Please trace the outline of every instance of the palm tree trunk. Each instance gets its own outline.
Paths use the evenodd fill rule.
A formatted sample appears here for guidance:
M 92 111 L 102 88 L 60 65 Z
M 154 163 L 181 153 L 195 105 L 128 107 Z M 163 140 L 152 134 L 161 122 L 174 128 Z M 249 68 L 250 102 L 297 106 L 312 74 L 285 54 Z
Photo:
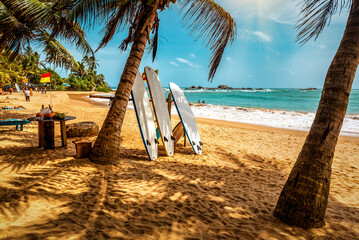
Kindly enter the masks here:
M 92 162 L 104 164 L 118 164 L 120 157 L 120 138 L 121 130 L 130 94 L 146 45 L 156 15 L 158 0 L 156 0 L 154 4 L 145 5 L 139 13 L 139 23 L 136 29 L 134 41 L 128 58 L 124 69 L 111 107 L 105 120 L 91 153 L 90 158 Z
M 352 85 L 359 61 L 359 16 L 357 8 L 359 0 L 354 0 L 350 12 L 346 28 L 342 40 L 326 76 L 321 98 L 315 118 L 312 126 L 296 162 L 281 193 L 274 211 L 274 216 L 288 224 L 298 226 L 305 229 L 310 228 L 317 228 L 324 225 L 324 218 L 327 205 L 330 186 L 331 174 L 331 166 L 338 138 L 346 112 Z

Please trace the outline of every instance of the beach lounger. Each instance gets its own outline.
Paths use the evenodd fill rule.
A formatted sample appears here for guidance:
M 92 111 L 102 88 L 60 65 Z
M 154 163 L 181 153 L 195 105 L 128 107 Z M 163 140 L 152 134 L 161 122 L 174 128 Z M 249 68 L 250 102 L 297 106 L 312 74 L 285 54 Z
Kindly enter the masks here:
M 20 127 L 20 131 L 23 131 L 23 125 L 26 124 L 30 123 L 32 121 L 30 121 L 23 119 L 7 119 L 5 120 L 0 120 L 0 126 L 5 126 L 16 125 L 16 130 L 19 130 L 19 125 Z

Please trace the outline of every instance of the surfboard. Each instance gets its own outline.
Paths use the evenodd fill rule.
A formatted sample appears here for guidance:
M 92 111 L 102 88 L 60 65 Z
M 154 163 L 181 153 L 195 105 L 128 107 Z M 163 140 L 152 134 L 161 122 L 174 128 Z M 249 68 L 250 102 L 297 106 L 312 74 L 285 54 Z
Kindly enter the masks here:
M 187 99 L 184 94 L 182 90 L 174 83 L 170 81 L 169 86 L 170 90 L 178 113 L 180 117 L 182 123 L 186 134 L 193 149 L 196 154 L 201 154 L 202 152 L 202 141 L 201 143 L 198 127 L 193 113 Z
M 158 156 L 158 142 L 156 138 L 156 128 L 154 120 L 154 117 L 149 100 L 149 97 L 143 80 L 140 73 L 138 72 L 135 79 L 131 93 L 137 120 L 141 134 L 144 145 L 148 156 L 150 160 L 155 160 Z
M 17 92 L 20 92 L 20 89 L 18 84 L 16 82 L 15 85 Z
M 174 138 L 172 135 L 172 131 L 171 122 L 167 106 L 165 97 L 161 83 L 159 77 L 151 67 L 145 66 L 145 72 L 153 107 L 156 118 L 157 124 L 161 139 L 165 148 L 165 150 L 168 156 L 173 156 L 174 150 Z

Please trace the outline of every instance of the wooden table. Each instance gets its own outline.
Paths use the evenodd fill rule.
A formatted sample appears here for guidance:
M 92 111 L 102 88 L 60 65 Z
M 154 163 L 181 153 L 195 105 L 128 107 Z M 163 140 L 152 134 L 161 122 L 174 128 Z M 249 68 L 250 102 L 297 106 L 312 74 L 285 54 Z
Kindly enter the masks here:
M 42 117 L 32 117 L 27 119 L 27 120 L 32 121 L 37 121 L 38 123 L 39 148 L 40 147 L 44 147 L 44 149 L 54 149 L 55 147 L 55 138 L 54 129 L 55 122 L 60 122 L 60 126 L 62 145 L 63 147 L 67 146 L 67 139 L 65 122 L 69 120 L 73 120 L 77 118 L 73 116 L 66 116 L 65 119 L 61 120 L 55 119 L 45 119 Z

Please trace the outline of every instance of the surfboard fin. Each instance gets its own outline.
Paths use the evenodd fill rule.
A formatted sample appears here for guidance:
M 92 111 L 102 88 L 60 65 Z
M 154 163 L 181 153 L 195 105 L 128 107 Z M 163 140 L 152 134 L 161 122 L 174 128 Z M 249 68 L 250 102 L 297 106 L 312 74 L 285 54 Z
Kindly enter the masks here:
M 174 135 L 173 137 L 171 134 L 171 140 L 175 141 Z
M 165 136 L 164 138 L 164 141 L 167 142 L 168 142 L 168 140 Z
M 155 143 L 158 144 L 159 144 L 159 142 L 156 138 L 155 140 Z
M 197 145 L 198 152 L 199 151 L 201 151 L 201 147 Z
M 192 144 L 193 146 L 196 145 L 194 141 L 192 141 Z
M 151 144 L 149 140 L 146 140 L 146 144 L 150 146 Z
M 204 144 L 200 141 L 199 140 L 199 145 L 202 146 Z

